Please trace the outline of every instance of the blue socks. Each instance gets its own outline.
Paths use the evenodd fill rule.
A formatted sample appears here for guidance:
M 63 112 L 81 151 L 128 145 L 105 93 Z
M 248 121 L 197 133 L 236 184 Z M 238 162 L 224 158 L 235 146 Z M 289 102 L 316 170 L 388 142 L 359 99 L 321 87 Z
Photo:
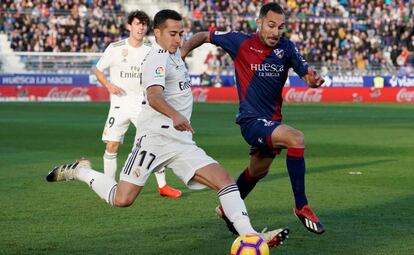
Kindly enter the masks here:
M 288 148 L 287 153 L 286 163 L 290 179 L 295 201 L 296 208 L 299 210 L 308 203 L 305 192 L 305 169 L 306 171 L 304 156 L 304 148 Z

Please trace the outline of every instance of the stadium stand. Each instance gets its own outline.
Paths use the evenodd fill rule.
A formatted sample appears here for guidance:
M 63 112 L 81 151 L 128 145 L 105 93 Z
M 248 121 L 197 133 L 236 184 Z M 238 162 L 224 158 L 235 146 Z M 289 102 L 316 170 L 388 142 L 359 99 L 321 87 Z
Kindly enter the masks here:
M 12 49 L 16 51 L 55 52 L 98 52 L 103 50 L 111 42 L 127 35 L 122 33 L 124 24 L 125 11 L 119 0 L 109 0 L 105 1 L 101 0 L 91 2 L 87 0 L 62 1 L 51 1 L 47 0 L 41 1 L 20 1 L 4 0 L 2 6 L 2 21 L 1 29 L 8 34 Z
M 320 1 L 298 0 L 279 1 L 287 8 L 288 24 L 285 35 L 297 44 L 301 52 L 310 63 L 328 72 L 341 73 L 345 72 L 360 73 L 395 73 L 397 68 L 402 72 L 414 72 L 412 68 L 414 64 L 414 0 L 382 1 L 374 1 L 344 0 L 336 1 L 328 0 Z M 225 1 L 191 0 L 186 2 L 192 16 L 194 30 L 224 31 L 237 30 L 252 34 L 256 29 L 256 23 L 254 18 L 258 16 L 261 1 L 249 1 L 243 0 Z M 222 54 L 217 53 L 219 60 Z M 225 65 L 224 60 L 220 65 Z
M 414 0 L 381 1 L 367 0 L 324 0 L 320 1 L 300 0 L 280 0 L 288 13 L 288 24 L 285 35 L 297 44 L 301 52 L 310 63 L 326 73 L 381 74 L 414 74 Z M 0 32 L 7 35 L 9 47 L 15 52 L 102 52 L 109 43 L 126 36 L 124 26 L 126 10 L 137 7 L 136 1 L 106 0 L 3 0 L 0 9 Z M 256 29 L 256 18 L 263 1 L 231 0 L 227 1 L 209 0 L 184 0 L 178 2 L 183 14 L 188 12 L 184 19 L 186 35 L 185 40 L 198 31 L 224 31 L 237 30 L 252 34 Z M 212 75 L 219 73 L 232 74 L 233 70 L 232 62 L 228 55 L 214 47 L 207 46 L 194 53 L 197 60 L 204 59 L 204 63 L 196 63 L 190 56 L 189 62 L 194 64 L 190 71 L 201 73 L 205 71 Z M 66 68 L 64 62 L 68 62 L 68 55 L 56 64 L 55 60 L 48 62 L 45 57 L 34 55 L 21 58 L 28 71 L 34 71 L 40 67 L 51 71 L 58 68 Z M 75 57 L 72 61 L 77 61 L 75 64 L 81 67 L 80 71 L 87 71 L 97 58 L 84 59 Z M 154 11 L 163 1 L 152 1 L 144 0 L 145 8 Z M 35 62 L 45 62 L 40 65 Z M 3 43 L 0 47 L 6 48 Z M 72 64 L 67 64 L 68 69 Z

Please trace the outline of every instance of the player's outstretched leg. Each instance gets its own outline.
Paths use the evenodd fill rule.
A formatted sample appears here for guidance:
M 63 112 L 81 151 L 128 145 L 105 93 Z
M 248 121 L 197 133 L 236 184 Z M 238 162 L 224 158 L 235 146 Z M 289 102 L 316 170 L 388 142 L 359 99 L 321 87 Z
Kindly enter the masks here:
M 61 165 L 53 168 L 48 174 L 46 178 L 47 182 L 56 182 L 73 180 L 77 180 L 81 181 L 85 183 L 101 198 L 111 205 L 115 205 L 114 200 L 117 188 L 117 183 L 110 177 L 100 172 L 96 171 L 91 168 L 91 164 L 89 160 L 84 159 L 80 159 L 68 164 Z
M 173 187 L 168 186 L 166 182 L 165 171 L 164 169 L 155 172 L 155 176 L 157 181 L 159 193 L 162 196 L 164 196 L 172 198 L 177 198 L 181 197 L 182 193 L 180 190 L 172 188 Z

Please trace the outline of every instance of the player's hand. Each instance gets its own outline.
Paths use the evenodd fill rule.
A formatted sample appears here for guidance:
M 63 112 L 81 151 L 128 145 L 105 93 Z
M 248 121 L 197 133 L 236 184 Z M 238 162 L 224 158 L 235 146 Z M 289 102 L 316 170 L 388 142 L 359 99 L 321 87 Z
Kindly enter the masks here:
M 189 131 L 193 133 L 195 133 L 194 130 L 188 120 L 182 115 L 178 113 L 177 115 L 172 118 L 173 122 L 174 128 L 180 131 Z
M 316 71 L 309 67 L 308 69 L 308 73 L 303 77 L 304 81 L 308 84 L 309 87 L 313 88 L 317 88 L 321 86 L 325 81 Z
M 120 95 L 125 94 L 125 91 L 121 88 L 112 83 L 108 83 L 107 86 L 107 90 L 108 88 L 109 93 L 116 95 Z

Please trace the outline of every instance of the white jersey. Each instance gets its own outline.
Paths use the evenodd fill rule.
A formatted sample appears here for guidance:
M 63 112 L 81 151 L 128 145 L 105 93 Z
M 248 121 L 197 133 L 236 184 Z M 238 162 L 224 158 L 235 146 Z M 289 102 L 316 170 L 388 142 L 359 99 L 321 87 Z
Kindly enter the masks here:
M 149 87 L 155 85 L 159 85 L 163 87 L 163 96 L 167 103 L 173 107 L 177 111 L 189 120 L 190 120 L 192 112 L 193 98 L 191 88 L 190 78 L 184 62 L 181 57 L 181 54 L 179 50 L 172 54 L 160 47 L 157 43 L 153 43 L 152 47 L 144 61 L 142 66 L 143 74 L 142 83 L 145 90 Z M 138 133 L 143 134 L 155 133 L 173 138 L 185 143 L 194 143 L 192 139 L 192 133 L 188 131 L 179 131 L 174 128 L 172 120 L 168 117 L 153 109 L 149 104 L 142 105 L 142 111 L 138 118 Z
M 131 107 L 131 110 L 136 111 L 137 107 L 140 108 L 143 98 L 143 90 L 141 85 L 141 65 L 143 60 L 150 50 L 150 46 L 143 44 L 137 48 L 133 47 L 128 43 L 128 39 L 126 39 L 110 44 L 106 49 L 103 55 L 98 62 L 96 66 L 97 69 L 102 72 L 109 67 L 110 73 L 110 78 L 111 82 L 125 91 L 125 95 L 110 95 L 111 105 L 118 105 Z

